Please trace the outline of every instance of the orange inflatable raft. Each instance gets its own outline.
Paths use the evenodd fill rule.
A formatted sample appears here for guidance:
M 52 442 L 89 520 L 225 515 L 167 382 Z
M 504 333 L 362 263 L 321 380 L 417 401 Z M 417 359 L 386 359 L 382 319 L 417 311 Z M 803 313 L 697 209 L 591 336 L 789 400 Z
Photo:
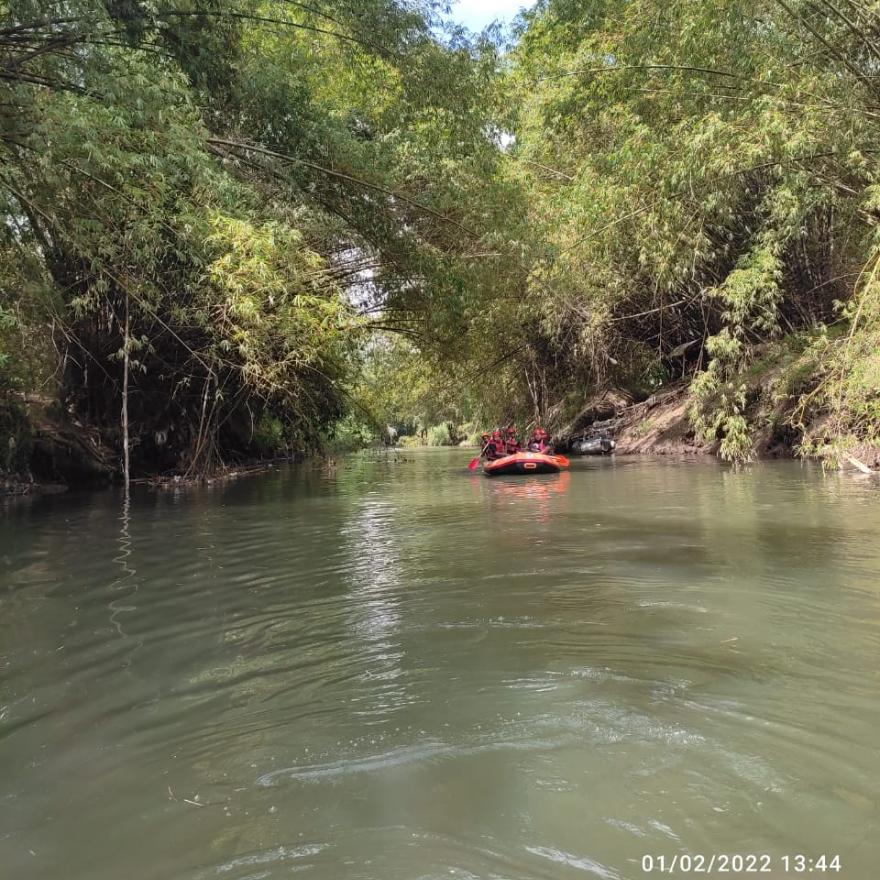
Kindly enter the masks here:
M 555 473 L 569 466 L 569 461 L 565 456 L 557 455 L 550 455 L 534 452 L 517 452 L 483 464 L 483 471 L 487 476 L 508 475 L 521 475 Z

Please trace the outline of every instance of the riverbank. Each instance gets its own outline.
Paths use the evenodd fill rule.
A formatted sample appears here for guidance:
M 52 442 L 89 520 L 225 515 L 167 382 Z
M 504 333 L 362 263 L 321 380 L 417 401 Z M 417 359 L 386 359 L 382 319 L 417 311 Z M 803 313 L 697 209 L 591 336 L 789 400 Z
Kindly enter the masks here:
M 0 474 L 0 498 L 35 495 L 59 494 L 67 491 L 68 486 L 62 483 L 42 482 L 25 475 Z
M 73 489 L 98 489 L 121 483 L 123 478 L 120 453 L 96 426 L 65 416 L 57 402 L 42 395 L 27 395 L 15 401 L 20 414 L 16 434 L 8 434 L 13 441 L 8 445 L 18 453 L 9 460 L 13 467 L 0 468 L 0 497 L 57 494 Z M 246 456 L 226 451 L 224 457 L 228 460 L 205 471 L 194 472 L 161 470 L 144 465 L 133 472 L 132 484 L 162 489 L 220 482 L 265 472 L 280 464 L 304 460 L 304 453 L 296 452 Z
M 753 346 L 742 370 L 719 385 L 713 397 L 705 393 L 707 371 L 701 371 L 699 359 L 693 364 L 687 377 L 658 389 L 653 395 L 639 399 L 621 389 L 609 388 L 589 399 L 571 421 L 556 432 L 564 441 L 603 436 L 615 441 L 617 454 L 686 455 L 711 455 L 735 457 L 738 461 L 795 458 L 816 460 L 831 468 L 852 469 L 868 474 L 880 473 L 880 445 L 871 442 L 870 419 L 859 429 L 840 417 L 840 410 L 853 405 L 842 399 L 828 400 L 827 338 L 840 339 L 842 330 L 827 333 L 793 333 L 769 343 Z M 735 455 L 724 449 L 722 438 L 734 422 L 739 421 Z M 701 422 L 717 427 L 714 432 L 700 432 L 696 426 Z M 728 414 L 718 421 L 717 413 L 726 409 Z
M 614 441 L 616 455 L 659 455 L 664 456 L 719 455 L 720 440 L 699 438 L 689 415 L 692 399 L 689 383 L 682 383 L 635 403 L 621 393 L 610 390 L 594 398 L 572 423 L 560 433 L 566 446 L 580 438 L 603 437 Z M 762 460 L 803 458 L 819 461 L 833 467 L 880 476 L 880 448 L 852 440 L 847 443 L 828 443 L 808 448 L 802 445 L 804 430 L 791 427 L 790 410 L 780 400 L 772 407 L 767 405 L 772 396 L 766 393 L 767 385 L 760 385 L 768 376 L 759 373 L 752 395 L 750 419 L 761 426 L 751 436 L 751 459 Z M 821 431 L 821 424 L 809 425 L 806 433 Z
M 303 456 L 291 455 L 269 459 L 249 461 L 220 467 L 207 474 L 200 474 L 189 476 L 181 474 L 167 475 L 154 475 L 135 478 L 131 481 L 132 485 L 146 486 L 160 490 L 174 490 L 194 486 L 220 484 L 241 478 L 263 474 L 268 472 L 283 464 L 288 464 L 303 460 Z M 61 494 L 72 488 L 105 488 L 111 485 L 120 483 L 121 479 L 118 474 L 113 479 L 85 485 L 56 481 L 41 480 L 29 474 L 0 474 L 0 498 L 34 495 L 44 495 Z
M 747 406 L 744 414 L 753 428 L 749 438 L 751 460 L 804 458 L 821 461 L 823 465 L 880 477 L 880 448 L 832 436 L 819 415 L 808 426 L 796 427 L 795 411 L 803 394 L 806 372 L 788 344 L 782 343 L 774 349 L 765 348 L 762 359 L 743 378 Z M 669 456 L 720 455 L 721 440 L 702 438 L 695 429 L 691 414 L 694 399 L 691 381 L 682 381 L 663 388 L 641 401 L 619 389 L 609 388 L 590 398 L 567 424 L 552 425 L 561 451 L 569 451 L 574 441 L 584 438 L 606 438 L 615 442 L 615 454 Z M 58 408 L 31 397 L 28 401 L 29 466 L 18 471 L 0 471 L 0 496 L 55 494 L 70 488 L 99 488 L 121 482 L 119 456 L 94 427 L 60 417 Z M 198 474 L 142 469 L 132 482 L 161 490 L 222 482 L 269 471 L 278 464 L 304 460 L 303 453 L 246 457 Z

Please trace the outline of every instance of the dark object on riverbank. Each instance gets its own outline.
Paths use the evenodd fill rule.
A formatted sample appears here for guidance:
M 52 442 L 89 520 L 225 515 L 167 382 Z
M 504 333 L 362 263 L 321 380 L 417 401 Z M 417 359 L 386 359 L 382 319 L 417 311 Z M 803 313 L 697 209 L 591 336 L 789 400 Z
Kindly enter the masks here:
M 607 455 L 613 452 L 616 445 L 615 441 L 605 437 L 592 437 L 573 441 L 571 445 L 571 450 L 573 454 L 588 456 L 603 455 Z
M 64 484 L 53 482 L 42 482 L 34 480 L 30 475 L 0 474 L 0 498 L 7 497 L 18 497 L 32 495 L 60 494 L 66 491 L 68 487 Z
M 0 462 L 0 496 L 56 494 L 70 488 L 92 488 L 108 485 L 113 479 L 112 453 L 102 443 L 96 431 L 88 429 L 78 422 L 67 419 L 47 399 L 33 395 L 23 398 L 18 405 L 24 415 L 21 429 L 14 435 L 10 434 L 8 442 L 11 450 L 19 453 L 4 465 Z
M 484 464 L 483 469 L 484 474 L 488 476 L 509 475 L 522 475 L 556 473 L 569 464 L 568 459 L 563 456 L 553 456 L 529 452 L 519 452 Z
M 225 483 L 238 478 L 262 474 L 273 469 L 277 466 L 302 460 L 299 456 L 280 456 L 272 459 L 255 460 L 227 465 L 213 470 L 207 474 L 198 473 L 189 476 L 178 474 L 157 475 L 135 479 L 131 481 L 133 485 L 141 485 L 160 490 L 178 490 L 191 487 Z
M 0 403 L 0 438 L 6 454 L 0 457 L 0 495 L 54 494 L 69 488 L 93 488 L 109 485 L 118 473 L 114 452 L 103 440 L 98 429 L 82 422 L 62 409 L 52 397 L 39 394 L 11 396 L 4 404 Z
M 614 442 L 613 452 L 618 455 L 643 454 L 713 454 L 717 452 L 718 442 L 698 439 L 688 416 L 689 397 L 687 383 L 679 383 L 638 402 L 632 402 L 613 390 L 594 398 L 558 435 L 562 444 L 574 454 L 606 454 L 602 452 L 580 452 L 578 444 L 599 439 Z

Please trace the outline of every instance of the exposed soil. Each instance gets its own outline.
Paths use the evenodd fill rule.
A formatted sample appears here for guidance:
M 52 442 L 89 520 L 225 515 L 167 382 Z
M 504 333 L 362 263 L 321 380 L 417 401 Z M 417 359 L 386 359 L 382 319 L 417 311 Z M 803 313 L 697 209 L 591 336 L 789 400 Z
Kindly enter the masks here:
M 706 443 L 696 438 L 687 416 L 687 385 L 682 385 L 654 395 L 643 401 L 635 402 L 619 391 L 609 390 L 594 398 L 572 423 L 558 434 L 568 446 L 577 438 L 606 437 L 616 442 L 615 454 L 691 455 L 696 454 L 713 454 L 717 452 L 718 442 Z
M 615 453 L 624 455 L 641 454 L 682 456 L 693 455 L 717 455 L 720 444 L 718 440 L 707 442 L 697 438 L 688 418 L 688 385 L 681 384 L 638 402 L 633 402 L 618 391 L 608 391 L 592 399 L 573 422 L 558 433 L 564 447 L 581 438 L 605 437 L 615 441 Z M 755 433 L 752 454 L 758 459 L 793 458 L 801 435 L 786 426 L 782 417 L 774 419 L 765 418 L 765 427 Z M 844 469 L 880 476 L 880 449 L 866 446 L 851 449 L 838 463 Z
M 685 387 L 661 394 L 654 395 L 641 403 L 635 404 L 622 411 L 617 418 L 613 438 L 617 442 L 616 452 L 620 454 L 690 455 L 697 454 L 715 454 L 719 445 L 717 441 L 709 443 L 697 439 L 687 416 L 687 393 Z

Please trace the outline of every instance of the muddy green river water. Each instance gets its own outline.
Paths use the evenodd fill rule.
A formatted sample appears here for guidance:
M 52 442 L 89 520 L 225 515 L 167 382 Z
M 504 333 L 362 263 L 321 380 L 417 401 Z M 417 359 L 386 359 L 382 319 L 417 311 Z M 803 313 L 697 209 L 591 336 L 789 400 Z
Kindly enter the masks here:
M 880 493 L 863 482 L 792 463 L 764 464 L 738 474 L 713 462 L 636 459 L 577 460 L 568 474 L 490 480 L 464 469 L 472 451 L 356 455 L 329 467 L 297 466 L 227 484 L 171 492 L 135 491 L 127 511 L 116 492 L 37 498 L 8 504 L 0 513 L 0 876 L 14 880 L 254 880 L 289 877 L 373 880 L 797 876 L 795 855 L 840 865 L 817 875 L 872 880 L 880 871 Z M 762 855 L 763 874 L 708 866 L 711 854 Z M 707 858 L 702 873 L 682 860 L 670 875 L 671 860 L 686 855 Z

